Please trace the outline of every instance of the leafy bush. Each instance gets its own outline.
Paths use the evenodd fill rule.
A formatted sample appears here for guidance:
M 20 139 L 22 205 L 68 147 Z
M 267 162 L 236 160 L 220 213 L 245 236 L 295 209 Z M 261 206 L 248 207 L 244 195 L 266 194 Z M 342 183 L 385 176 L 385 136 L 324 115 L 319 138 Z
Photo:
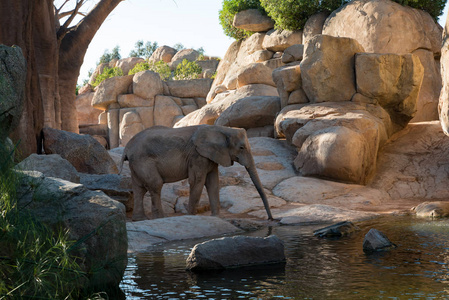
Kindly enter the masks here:
M 78 298 L 80 292 L 74 289 L 78 285 L 74 283 L 84 276 L 74 258 L 69 255 L 70 248 L 74 243 L 69 241 L 67 232 L 60 230 L 55 232 L 37 221 L 23 208 L 18 207 L 17 188 L 20 183 L 20 174 L 12 170 L 13 164 L 10 152 L 0 140 L 0 299 L 21 299 L 25 298 L 52 299 Z
M 261 0 L 261 4 L 268 14 L 275 22 L 275 28 L 289 30 L 298 30 L 303 29 L 304 26 L 309 17 L 319 12 L 324 11 L 331 12 L 349 1 L 346 0 L 324 0 L 320 1 L 312 0 Z
M 163 61 L 159 61 L 157 62 L 142 62 L 137 64 L 134 68 L 129 71 L 128 75 L 133 75 L 137 73 L 142 71 L 149 70 L 159 73 L 160 76 L 162 80 L 166 80 L 170 79 L 171 75 L 171 71 L 169 66 L 168 65 L 168 64 Z
M 398 3 L 403 5 L 407 5 L 414 8 L 421 9 L 427 12 L 433 17 L 436 22 L 438 21 L 438 17 L 442 15 L 447 0 L 392 0 Z
M 259 0 L 224 0 L 222 10 L 219 11 L 219 17 L 220 23 L 223 28 L 225 35 L 237 39 L 242 39 L 247 37 L 253 34 L 253 32 L 235 28 L 232 24 L 234 19 L 235 14 L 241 11 L 248 9 L 259 9 L 265 16 L 266 13 Z M 277 3 L 274 0 L 273 3 Z
M 151 43 L 150 41 L 146 42 L 144 46 L 144 41 L 141 40 L 137 41 L 135 45 L 135 49 L 130 52 L 129 56 L 132 57 L 139 57 L 146 58 L 146 59 L 150 58 L 153 53 L 158 47 L 158 43 L 156 42 Z
M 275 22 L 276 29 L 295 30 L 303 29 L 304 26 L 309 17 L 319 12 L 331 12 L 351 1 L 347 0 L 285 0 L 260 0 L 262 6 L 268 14 Z M 436 21 L 441 14 L 442 14 L 446 1 L 444 0 L 392 0 L 398 3 L 427 11 Z
M 199 76 L 202 72 L 202 68 L 195 62 L 188 61 L 187 59 L 184 59 L 177 67 L 174 73 L 174 75 L 173 79 L 176 80 L 186 80 L 195 79 L 199 77 Z
M 96 65 L 103 63 L 108 63 L 114 59 L 121 59 L 120 48 L 118 45 L 112 49 L 112 52 L 109 52 L 109 51 L 107 48 L 104 53 L 100 58 L 100 60 L 98 64 Z
M 117 76 L 123 76 L 123 71 L 118 67 L 111 68 L 105 67 L 102 73 L 96 76 L 95 81 L 92 85 L 94 87 L 98 86 L 100 83 L 109 78 L 111 78 Z

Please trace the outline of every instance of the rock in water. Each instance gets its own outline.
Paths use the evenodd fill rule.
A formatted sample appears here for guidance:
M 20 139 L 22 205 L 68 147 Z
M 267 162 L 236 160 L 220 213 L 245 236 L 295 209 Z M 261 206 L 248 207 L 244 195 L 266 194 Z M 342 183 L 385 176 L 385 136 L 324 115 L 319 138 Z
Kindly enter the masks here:
M 430 217 L 434 218 L 445 217 L 449 217 L 449 202 L 445 201 L 436 201 L 432 202 L 424 202 L 415 207 L 412 208 L 412 211 L 415 212 L 416 216 L 421 217 Z
M 346 236 L 356 231 L 360 230 L 360 228 L 355 225 L 351 222 L 347 221 L 343 221 L 321 229 L 314 231 L 314 236 L 325 237 L 339 237 Z
M 367 253 L 378 251 L 389 250 L 393 248 L 396 248 L 397 246 L 389 240 L 385 234 L 375 229 L 370 229 L 368 233 L 365 236 L 363 244 L 363 251 Z
M 226 237 L 212 240 L 199 244 L 195 245 L 186 261 L 186 269 L 193 271 L 216 270 L 234 267 L 238 267 L 250 265 L 285 262 L 284 246 L 283 242 L 276 236 L 272 236 L 265 238 L 253 237 L 237 236 L 235 237 Z

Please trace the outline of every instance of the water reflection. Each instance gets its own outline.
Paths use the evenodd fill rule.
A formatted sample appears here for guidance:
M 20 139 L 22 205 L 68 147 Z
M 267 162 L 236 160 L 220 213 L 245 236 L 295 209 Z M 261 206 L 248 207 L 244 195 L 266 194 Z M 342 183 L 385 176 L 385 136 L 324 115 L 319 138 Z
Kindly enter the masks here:
M 287 260 L 286 264 L 230 270 L 218 273 L 207 274 L 196 274 L 185 271 L 185 261 L 192 247 L 200 241 L 192 241 L 168 244 L 154 247 L 154 251 L 130 257 L 126 275 L 121 287 L 127 295 L 127 299 L 189 299 L 193 298 L 220 299 L 349 299 L 378 298 L 449 299 L 449 222 L 445 220 L 428 221 L 406 217 L 386 217 L 359 224 L 362 230 L 349 237 L 333 240 L 314 237 L 312 233 L 318 227 L 308 226 L 285 226 L 272 228 L 272 232 L 285 242 Z M 391 251 L 375 253 L 368 255 L 363 252 L 362 246 L 364 236 L 371 227 L 384 232 L 399 247 Z M 267 229 L 249 234 L 264 236 L 270 233 Z

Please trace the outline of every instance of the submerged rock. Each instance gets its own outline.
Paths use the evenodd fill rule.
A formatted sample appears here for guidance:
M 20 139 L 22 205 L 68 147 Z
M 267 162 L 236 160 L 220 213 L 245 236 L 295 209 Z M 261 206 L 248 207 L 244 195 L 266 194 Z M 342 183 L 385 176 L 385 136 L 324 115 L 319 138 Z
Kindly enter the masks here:
M 361 229 L 359 227 L 348 221 L 344 221 L 336 224 L 331 225 L 314 231 L 314 236 L 325 237 L 340 237 L 349 235 Z
M 375 229 L 370 229 L 368 233 L 365 236 L 363 244 L 363 251 L 367 253 L 379 251 L 389 250 L 398 246 L 391 242 L 385 234 Z
M 195 245 L 186 261 L 186 269 L 193 271 L 213 270 L 259 264 L 278 263 L 285 261 L 284 246 L 283 242 L 275 236 L 271 236 L 266 238 L 237 236 L 235 237 L 228 237 L 207 241 L 203 243 Z

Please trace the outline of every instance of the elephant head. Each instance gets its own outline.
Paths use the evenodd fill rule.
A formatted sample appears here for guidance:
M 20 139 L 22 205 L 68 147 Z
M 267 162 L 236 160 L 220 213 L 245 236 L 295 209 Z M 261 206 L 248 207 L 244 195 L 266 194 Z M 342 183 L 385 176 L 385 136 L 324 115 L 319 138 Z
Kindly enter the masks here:
M 245 167 L 262 200 L 269 219 L 273 220 L 266 195 L 256 169 L 255 163 L 251 153 L 251 150 L 245 129 L 232 128 L 219 126 L 206 126 L 199 128 L 192 137 L 193 143 L 196 147 L 196 151 L 201 155 L 213 161 L 218 164 L 226 167 L 231 166 L 233 162 L 237 162 Z

